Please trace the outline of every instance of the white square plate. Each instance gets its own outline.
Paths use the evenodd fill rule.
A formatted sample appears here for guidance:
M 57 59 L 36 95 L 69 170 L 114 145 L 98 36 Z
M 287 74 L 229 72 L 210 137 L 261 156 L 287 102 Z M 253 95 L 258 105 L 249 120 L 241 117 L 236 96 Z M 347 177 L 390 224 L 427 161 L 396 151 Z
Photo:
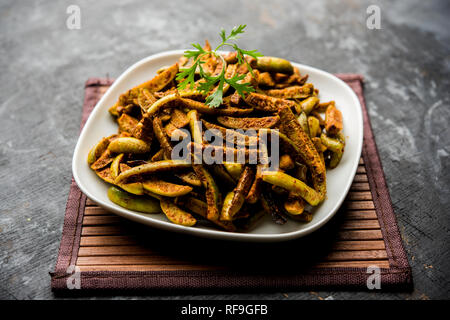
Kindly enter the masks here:
M 324 71 L 296 63 L 292 63 L 303 74 L 309 74 L 308 82 L 312 83 L 314 87 L 319 89 L 319 98 L 323 101 L 335 100 L 337 108 L 342 112 L 344 128 L 343 132 L 347 140 L 344 155 L 338 167 L 327 171 L 327 199 L 315 209 L 313 220 L 308 223 L 297 222 L 290 219 L 283 225 L 278 225 L 272 222 L 270 215 L 265 215 L 255 228 L 246 233 L 228 232 L 202 226 L 187 227 L 171 223 L 163 214 L 146 214 L 128 210 L 115 204 L 108 199 L 107 192 L 109 185 L 101 180 L 89 167 L 87 163 L 87 156 L 90 149 L 102 138 L 117 132 L 117 126 L 107 109 L 116 102 L 120 94 L 137 85 L 151 79 L 162 66 L 171 65 L 183 54 L 183 50 L 164 52 L 148 57 L 136 63 L 124 72 L 107 91 L 94 108 L 81 133 L 74 152 L 72 168 L 74 178 L 81 190 L 91 199 L 104 208 L 125 218 L 154 227 L 171 231 L 211 238 L 242 241 L 265 242 L 283 241 L 300 237 L 309 234 L 324 225 L 337 211 L 348 193 L 356 172 L 361 153 L 363 140 L 363 120 L 361 107 L 357 96 L 349 86 L 333 75 Z

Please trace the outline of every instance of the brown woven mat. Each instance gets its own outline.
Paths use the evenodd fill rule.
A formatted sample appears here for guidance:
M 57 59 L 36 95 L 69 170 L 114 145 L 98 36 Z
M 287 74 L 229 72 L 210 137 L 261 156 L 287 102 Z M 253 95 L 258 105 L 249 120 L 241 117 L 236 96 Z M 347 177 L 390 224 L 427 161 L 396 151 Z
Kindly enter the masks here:
M 112 214 L 97 206 L 83 195 L 72 179 L 66 211 L 61 244 L 55 269 L 51 276 L 51 287 L 56 292 L 69 292 L 77 283 L 81 283 L 81 292 L 88 290 L 131 290 L 142 289 L 185 290 L 193 294 L 201 289 L 217 292 L 222 289 L 258 290 L 354 289 L 367 290 L 367 279 L 373 273 L 367 270 L 368 266 L 378 266 L 381 272 L 381 290 L 410 290 L 412 286 L 411 271 L 400 236 L 364 101 L 361 76 L 348 74 L 337 75 L 351 86 L 360 99 L 364 115 L 364 141 L 363 154 L 351 190 L 339 212 L 328 224 L 318 231 L 304 238 L 282 243 L 264 244 L 236 243 L 192 237 L 158 230 L 131 222 Z M 96 103 L 113 81 L 105 79 L 88 79 L 86 89 L 82 120 L 82 127 Z

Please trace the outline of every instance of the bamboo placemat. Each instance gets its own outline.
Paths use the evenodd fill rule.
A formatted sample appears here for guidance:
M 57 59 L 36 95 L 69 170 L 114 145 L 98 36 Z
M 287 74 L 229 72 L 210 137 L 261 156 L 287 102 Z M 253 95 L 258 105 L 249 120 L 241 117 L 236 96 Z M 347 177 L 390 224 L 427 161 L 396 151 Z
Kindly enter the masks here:
M 364 140 L 363 153 L 351 190 L 340 210 L 330 222 L 318 231 L 304 238 L 283 243 L 265 244 L 237 243 L 198 238 L 161 231 L 128 221 L 99 207 L 82 193 L 72 179 L 59 255 L 51 283 L 53 291 L 69 293 L 67 282 L 73 280 L 74 270 L 79 271 L 81 290 L 185 289 L 195 293 L 200 289 L 217 291 L 221 289 L 292 289 L 296 290 L 317 289 L 358 289 L 367 290 L 367 279 L 372 273 L 367 267 L 374 266 L 380 267 L 381 289 L 407 290 L 412 288 L 411 271 L 400 236 L 364 101 L 362 87 L 362 77 L 358 75 L 344 74 L 338 76 L 349 84 L 359 97 L 364 112 Z M 96 79 L 87 80 L 82 126 L 96 103 L 111 84 L 110 79 Z

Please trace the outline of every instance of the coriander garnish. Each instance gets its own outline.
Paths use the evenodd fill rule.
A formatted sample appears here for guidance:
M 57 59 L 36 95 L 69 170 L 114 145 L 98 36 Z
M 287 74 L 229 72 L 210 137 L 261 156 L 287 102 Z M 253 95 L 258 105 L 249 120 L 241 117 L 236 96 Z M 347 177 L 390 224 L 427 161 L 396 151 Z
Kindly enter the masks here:
M 256 58 L 263 56 L 256 50 L 244 50 L 238 47 L 236 43 L 230 41 L 239 39 L 239 34 L 244 33 L 245 25 L 240 25 L 233 28 L 228 36 L 222 27 L 220 34 L 222 41 L 214 50 L 210 51 L 204 50 L 198 42 L 191 45 L 197 50 L 187 50 L 183 53 L 186 58 L 193 59 L 193 64 L 188 68 L 181 69 L 176 78 L 179 82 L 178 89 L 184 89 L 189 85 L 190 89 L 193 89 L 195 84 L 195 73 L 198 68 L 200 76 L 204 81 L 199 82 L 196 89 L 201 93 L 207 95 L 217 84 L 217 88 L 206 98 L 206 104 L 215 108 L 221 105 L 223 98 L 223 92 L 224 84 L 226 83 L 236 90 L 239 95 L 244 96 L 246 93 L 256 91 L 249 83 L 240 83 L 245 78 L 245 74 L 241 75 L 235 75 L 229 79 L 225 78 L 226 63 L 221 54 L 216 51 L 225 46 L 232 47 L 237 53 L 238 64 L 246 63 L 249 72 L 253 74 L 253 71 L 250 65 L 244 57 L 246 55 Z M 219 75 L 212 76 L 203 70 L 202 65 L 205 62 L 200 59 L 209 53 L 222 60 L 222 69 Z

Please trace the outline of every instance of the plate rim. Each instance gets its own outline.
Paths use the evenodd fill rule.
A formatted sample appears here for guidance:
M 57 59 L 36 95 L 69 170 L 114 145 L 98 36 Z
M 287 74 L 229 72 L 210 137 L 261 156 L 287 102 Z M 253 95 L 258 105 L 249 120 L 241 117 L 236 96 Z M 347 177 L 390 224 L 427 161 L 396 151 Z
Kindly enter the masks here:
M 120 84 L 122 78 L 124 78 L 135 69 L 148 62 L 155 59 L 171 55 L 176 55 L 181 56 L 185 50 L 170 50 L 157 53 L 144 58 L 138 61 L 129 67 L 119 76 L 96 104 L 83 127 L 79 135 L 74 151 L 72 159 L 72 173 L 75 181 L 82 192 L 89 198 L 100 206 L 118 215 L 142 224 L 164 230 L 192 235 L 207 238 L 247 242 L 277 242 L 290 240 L 303 237 L 321 228 L 337 213 L 348 193 L 355 177 L 362 151 L 364 130 L 363 113 L 361 104 L 358 97 L 348 84 L 334 75 L 326 71 L 306 65 L 291 61 L 292 64 L 300 68 L 308 69 L 339 82 L 345 87 L 358 107 L 357 115 L 353 116 L 357 118 L 360 125 L 359 133 L 361 138 L 357 142 L 357 152 L 358 157 L 353 159 L 351 174 L 352 179 L 348 179 L 344 189 L 345 191 L 327 215 L 321 220 L 315 224 L 300 230 L 292 231 L 286 233 L 260 234 L 241 233 L 197 228 L 181 226 L 170 222 L 156 220 L 150 217 L 146 217 L 144 213 L 135 212 L 118 206 L 112 203 L 112 205 L 96 198 L 82 182 L 78 172 L 76 160 L 80 151 L 82 138 L 86 135 L 86 128 L 89 128 L 95 114 L 101 110 L 97 107 L 107 98 L 108 92 L 112 92 L 116 86 Z

